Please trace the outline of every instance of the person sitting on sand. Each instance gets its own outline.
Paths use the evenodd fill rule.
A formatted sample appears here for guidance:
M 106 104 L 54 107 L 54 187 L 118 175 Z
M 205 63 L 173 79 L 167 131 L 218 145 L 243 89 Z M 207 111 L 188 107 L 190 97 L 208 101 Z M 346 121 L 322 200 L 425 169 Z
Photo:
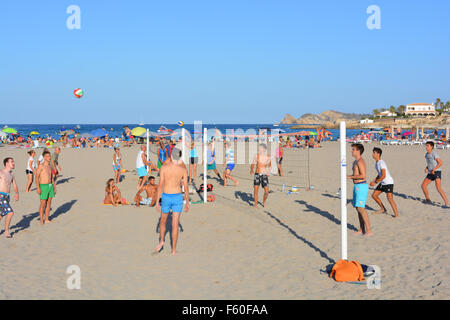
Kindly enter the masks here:
M 157 192 L 158 185 L 155 184 L 155 178 L 154 176 L 150 176 L 147 183 L 139 189 L 134 199 L 136 205 L 138 208 L 141 204 L 144 205 L 148 205 L 152 207 L 156 204 Z M 141 194 L 144 190 L 146 193 L 146 197 L 142 197 Z
M 376 161 L 375 168 L 378 174 L 376 178 L 371 182 L 370 181 L 370 186 L 373 187 L 378 183 L 379 183 L 372 195 L 372 197 L 381 208 L 382 209 L 374 213 L 377 214 L 386 213 L 387 211 L 381 200 L 378 196 L 383 192 L 385 192 L 388 200 L 393 210 L 396 218 L 398 217 L 398 213 L 396 204 L 393 197 L 394 181 L 387 167 L 385 161 L 381 160 L 382 150 L 376 147 L 373 150 L 373 159 Z
M 125 198 L 122 198 L 121 193 L 119 189 L 115 183 L 113 178 L 112 178 L 107 181 L 105 191 L 105 197 L 103 201 L 103 204 L 110 204 L 114 206 L 116 206 L 119 204 L 125 205 L 128 204 Z
M 40 209 L 39 209 L 41 225 L 44 224 L 44 210 L 45 212 L 45 223 L 50 223 L 49 214 L 51 207 L 52 198 L 54 198 L 56 194 L 56 190 L 55 177 L 52 173 L 51 160 L 51 155 L 49 151 L 44 151 L 43 155 L 44 163 L 38 167 L 36 174 L 36 180 L 37 192 L 40 197 Z
M 187 181 L 188 175 L 186 167 L 183 162 L 181 150 L 175 147 L 173 150 L 170 160 L 165 162 L 161 168 L 160 175 L 160 185 L 159 183 L 156 203 L 157 209 L 161 212 L 160 225 L 160 241 L 158 245 L 155 249 L 155 252 L 160 252 L 163 248 L 165 239 L 166 223 L 169 212 L 172 212 L 172 254 L 176 254 L 176 248 L 178 236 L 180 215 L 183 208 L 183 196 L 181 192 L 181 184 L 183 184 L 184 192 L 186 200 L 185 208 L 185 212 L 188 212 L 189 206 L 188 182 Z M 161 198 L 161 204 L 158 202 Z
M 362 144 L 352 144 L 352 155 L 355 159 L 353 166 L 353 175 L 348 175 L 347 178 L 352 179 L 354 184 L 353 193 L 353 205 L 357 212 L 360 224 L 360 229 L 355 233 L 359 234 L 363 234 L 367 237 L 373 235 L 370 225 L 369 217 L 365 208 L 369 187 L 366 181 L 366 165 L 362 155 L 364 151 L 364 148 Z
M 250 174 L 253 175 L 254 169 L 256 164 L 256 171 L 254 177 L 254 207 L 257 207 L 258 203 L 258 196 L 259 186 L 261 185 L 264 189 L 263 207 L 265 207 L 266 203 L 269 193 L 269 189 L 268 185 L 269 185 L 268 175 L 271 167 L 271 163 L 270 156 L 267 155 L 267 148 L 266 144 L 261 144 L 259 147 L 259 152 L 254 158 L 251 167 Z
M 444 191 L 441 185 L 441 168 L 443 163 L 441 159 L 437 153 L 433 151 L 434 147 L 434 142 L 429 140 L 426 144 L 426 151 L 425 157 L 427 165 L 424 172 L 428 174 L 427 175 L 424 180 L 421 187 L 425 196 L 425 200 L 424 202 L 428 204 L 432 203 L 430 199 L 427 187 L 432 181 L 435 181 L 436 188 L 439 193 L 444 201 L 447 208 L 448 206 L 448 200 Z

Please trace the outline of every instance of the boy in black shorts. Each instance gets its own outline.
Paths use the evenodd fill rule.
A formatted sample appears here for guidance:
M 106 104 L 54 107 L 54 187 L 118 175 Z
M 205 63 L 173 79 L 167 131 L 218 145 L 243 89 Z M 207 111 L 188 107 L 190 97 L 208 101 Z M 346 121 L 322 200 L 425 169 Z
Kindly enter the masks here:
M 441 171 L 442 161 L 439 156 L 433 151 L 434 147 L 434 142 L 428 141 L 426 144 L 426 148 L 427 154 L 426 152 L 425 158 L 428 166 L 424 169 L 427 174 L 421 186 L 424 193 L 426 199 L 425 199 L 424 203 L 431 203 L 427 187 L 432 181 L 435 181 L 436 188 L 439 193 L 443 199 L 447 208 L 448 206 L 448 201 L 446 195 L 441 186 Z
M 385 191 L 388 200 L 393 210 L 396 218 L 398 216 L 398 212 L 396 204 L 393 198 L 394 181 L 389 171 L 385 162 L 381 160 L 382 150 L 376 147 L 373 150 L 372 158 L 376 161 L 375 168 L 378 174 L 377 176 L 370 184 L 372 187 L 379 183 L 372 195 L 372 197 L 380 207 L 382 209 L 374 213 L 379 214 L 388 212 L 387 211 L 378 195 Z

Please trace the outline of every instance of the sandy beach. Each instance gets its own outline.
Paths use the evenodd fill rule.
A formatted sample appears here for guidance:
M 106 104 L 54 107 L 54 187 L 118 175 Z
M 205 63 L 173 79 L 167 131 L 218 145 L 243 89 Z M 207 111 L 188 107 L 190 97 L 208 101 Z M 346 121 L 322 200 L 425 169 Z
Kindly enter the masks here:
M 295 160 L 304 150 L 285 150 L 285 177 L 270 176 L 270 194 L 266 208 L 253 209 L 253 180 L 248 165 L 238 165 L 233 173 L 241 181 L 239 186 L 223 187 L 213 178 L 215 203 L 192 204 L 189 213 L 182 213 L 177 255 L 171 256 L 168 234 L 165 250 L 154 256 L 152 252 L 158 241 L 157 226 L 160 215 L 155 208 L 128 206 L 115 207 L 102 205 L 106 179 L 113 177 L 111 149 L 79 149 L 63 148 L 60 157 L 62 169 L 51 211 L 52 224 L 40 226 L 38 208 L 39 203 L 34 184 L 31 193 L 25 193 L 27 150 L 5 146 L 0 148 L 0 158 L 14 157 L 16 164 L 16 177 L 20 192 L 20 202 L 11 201 L 15 214 L 11 223 L 12 240 L 0 235 L 0 299 L 448 299 L 450 294 L 450 231 L 449 209 L 442 208 L 443 202 L 432 183 L 429 188 L 433 205 L 423 204 L 420 186 L 425 176 L 425 146 L 382 146 L 383 156 L 395 181 L 395 195 L 400 217 L 394 220 L 384 193 L 381 198 L 388 209 L 388 214 L 372 215 L 379 208 L 369 195 L 367 206 L 374 234 L 370 239 L 352 234 L 359 224 L 355 210 L 348 204 L 348 245 L 349 259 L 381 267 L 381 289 L 370 290 L 364 285 L 336 282 L 328 277 L 326 269 L 340 258 L 340 200 L 337 194 L 339 186 L 339 142 L 326 142 L 322 148 L 310 151 L 310 180 L 315 189 L 288 195 L 280 190 L 283 182 L 291 183 L 298 175 Z M 135 165 L 138 146 L 121 149 L 124 167 L 128 170 L 119 186 L 125 199 L 132 201 L 136 192 L 137 179 Z M 66 270 L 72 264 L 81 268 L 81 290 L 69 290 L 66 285 L 67 277 Z M 450 196 L 450 151 L 437 150 L 443 161 L 443 188 Z M 368 164 L 369 180 L 377 177 L 370 151 L 377 143 L 368 143 L 363 156 Z M 347 193 L 350 201 L 352 186 L 349 180 Z M 352 159 L 348 145 L 348 165 Z M 150 159 L 155 160 L 154 145 Z M 1 220 L 1 234 L 5 228 Z

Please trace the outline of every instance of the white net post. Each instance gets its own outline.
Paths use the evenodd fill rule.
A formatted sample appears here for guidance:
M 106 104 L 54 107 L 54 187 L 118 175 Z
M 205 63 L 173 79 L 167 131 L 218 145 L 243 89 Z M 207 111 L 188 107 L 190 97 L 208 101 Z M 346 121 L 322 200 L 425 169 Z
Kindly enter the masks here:
M 347 260 L 347 180 L 346 157 L 346 122 L 340 122 L 340 155 L 341 177 L 341 259 Z
M 186 141 L 185 128 L 182 128 L 182 159 L 185 164 L 186 164 Z
M 150 161 L 149 154 L 149 129 L 147 129 L 146 132 L 146 153 L 147 161 Z

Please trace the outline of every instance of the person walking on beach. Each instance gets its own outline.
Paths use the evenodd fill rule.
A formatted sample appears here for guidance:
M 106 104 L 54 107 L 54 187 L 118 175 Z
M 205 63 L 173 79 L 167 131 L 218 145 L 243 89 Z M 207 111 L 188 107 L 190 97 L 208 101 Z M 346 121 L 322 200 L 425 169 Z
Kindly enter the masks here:
M 160 169 L 161 167 L 168 158 L 169 160 L 169 154 L 170 146 L 165 146 L 164 142 L 165 141 L 161 140 L 159 142 L 159 147 L 157 151 L 158 162 L 157 163 L 157 168 Z
M 283 153 L 282 141 L 281 136 L 276 150 L 276 159 L 278 171 L 279 176 L 283 176 L 282 165 L 283 155 L 284 151 Z
M 8 157 L 3 160 L 4 169 L 0 170 L 0 220 L 6 216 L 5 221 L 5 234 L 6 238 L 12 238 L 9 229 L 10 223 L 14 212 L 10 205 L 10 191 L 12 184 L 15 192 L 15 201 L 17 202 L 19 199 L 19 193 L 15 178 L 13 172 L 15 168 L 15 163 L 13 158 Z
M 365 210 L 365 206 L 367 199 L 369 187 L 366 181 L 366 165 L 362 155 L 364 151 L 364 148 L 362 144 L 352 144 L 352 156 L 356 159 L 353 163 L 353 175 L 349 175 L 347 179 L 352 179 L 354 184 L 353 193 L 353 205 L 357 211 L 360 224 L 360 229 L 355 233 L 359 234 L 363 234 L 368 237 L 373 235 L 370 225 L 369 217 L 367 211 Z
M 259 147 L 259 152 L 254 158 L 251 167 L 250 173 L 252 176 L 256 164 L 256 171 L 254 177 L 254 207 L 258 207 L 258 196 L 259 186 L 263 186 L 264 190 L 263 207 L 265 207 L 266 203 L 269 193 L 269 186 L 268 175 L 270 171 L 271 166 L 271 162 L 270 158 L 267 153 L 267 148 L 266 144 L 261 144 Z
M 115 184 L 118 184 L 120 181 L 121 171 L 123 166 L 121 157 L 120 150 L 118 147 L 114 147 L 113 161 L 114 179 Z
M 147 161 L 146 152 L 146 146 L 142 144 L 140 149 L 141 149 L 138 153 L 136 161 L 137 175 L 138 173 L 139 178 L 138 182 L 137 189 L 141 189 L 144 184 L 146 183 L 148 175 L 148 171 L 147 166 L 151 166 L 151 162 Z
M 235 160 L 234 151 L 232 147 L 231 146 L 230 142 L 225 142 L 225 146 L 226 150 L 225 154 L 226 160 L 225 158 L 226 166 L 225 170 L 223 174 L 224 178 L 224 186 L 227 186 L 227 180 L 230 179 L 234 182 L 236 187 L 239 183 L 238 180 L 232 177 L 231 173 L 235 166 Z
M 197 175 L 197 174 L 198 154 L 196 149 L 195 146 L 194 142 L 191 143 L 190 151 L 190 155 L 189 172 L 189 180 L 192 184 L 193 183 Z
M 60 171 L 62 171 L 61 167 L 59 163 L 59 155 L 61 151 L 60 147 L 56 147 L 55 151 L 51 156 L 51 160 L 52 174 L 54 177 L 54 181 L 56 184 L 57 177 L 58 179 L 59 171 Z M 58 168 L 59 170 L 58 172 Z
M 44 151 L 43 155 L 44 159 L 44 163 L 38 167 L 36 175 L 36 180 L 37 192 L 40 196 L 40 209 L 39 209 L 41 225 L 44 224 L 44 210 L 45 212 L 45 223 L 52 222 L 49 218 L 49 214 L 51 206 L 52 198 L 54 198 L 56 194 L 56 184 L 54 179 L 54 175 L 52 175 L 51 160 L 51 155 L 49 151 Z
M 29 157 L 27 161 L 26 175 L 27 175 L 28 180 L 27 185 L 25 190 L 26 192 L 30 192 L 31 186 L 33 182 L 34 174 L 35 176 L 36 164 L 34 158 L 36 153 L 34 150 L 30 150 L 29 152 L 28 150 Z
M 213 170 L 216 174 L 221 181 L 222 179 L 222 178 L 216 167 L 216 162 L 214 145 L 213 142 L 209 142 L 208 144 L 207 151 L 207 171 Z
M 394 212 L 395 217 L 398 217 L 398 212 L 396 204 L 393 197 L 394 181 L 390 173 L 384 160 L 381 160 L 382 150 L 376 147 L 373 150 L 372 158 L 376 161 L 375 168 L 378 174 L 376 178 L 371 182 L 370 181 L 370 186 L 373 187 L 378 183 L 378 185 L 371 196 L 382 209 L 374 213 L 377 214 L 386 213 L 387 211 L 381 200 L 378 196 L 383 192 L 385 192 L 388 200 Z
M 178 236 L 180 214 L 181 214 L 183 207 L 183 195 L 181 191 L 181 184 L 183 187 L 186 201 L 185 208 L 185 212 L 188 212 L 189 208 L 189 202 L 188 185 L 187 181 L 188 175 L 186 167 L 182 159 L 182 151 L 175 147 L 173 150 L 171 157 L 171 161 L 167 161 L 161 168 L 160 177 L 156 202 L 157 210 L 161 212 L 160 225 L 160 241 L 157 247 L 155 248 L 155 252 L 159 252 L 163 249 L 166 227 L 166 223 L 169 212 L 172 212 L 172 254 L 176 254 L 176 248 Z M 158 202 L 161 198 L 161 204 Z
M 436 188 L 439 193 L 444 201 L 446 207 L 448 207 L 448 200 L 444 191 L 441 185 L 441 168 L 443 163 L 441 159 L 437 153 L 433 151 L 434 147 L 434 142 L 429 140 L 426 144 L 426 151 L 425 157 L 427 165 L 425 169 L 426 176 L 421 186 L 425 196 L 425 201 L 423 202 L 428 204 L 432 203 L 430 199 L 427 186 L 433 181 L 435 181 Z

